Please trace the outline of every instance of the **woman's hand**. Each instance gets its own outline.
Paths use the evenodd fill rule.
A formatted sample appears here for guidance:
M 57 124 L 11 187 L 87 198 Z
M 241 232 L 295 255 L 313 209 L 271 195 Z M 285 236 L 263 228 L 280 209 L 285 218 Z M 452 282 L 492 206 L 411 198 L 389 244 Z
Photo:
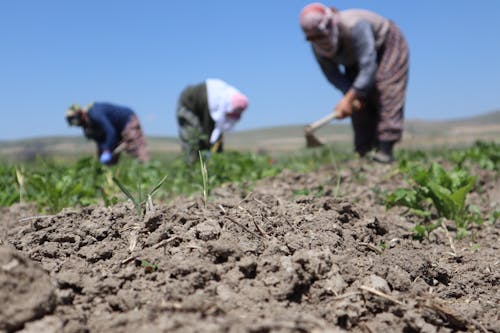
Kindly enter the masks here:
M 352 109 L 352 104 L 349 99 L 345 97 L 341 99 L 341 100 L 335 107 L 334 112 L 336 116 L 337 119 L 343 119 L 351 116 L 353 110 Z
M 340 119 L 346 118 L 351 116 L 353 111 L 356 111 L 362 108 L 362 104 L 359 99 L 358 99 L 354 90 L 350 89 L 344 96 L 336 106 L 334 110 L 335 118 Z

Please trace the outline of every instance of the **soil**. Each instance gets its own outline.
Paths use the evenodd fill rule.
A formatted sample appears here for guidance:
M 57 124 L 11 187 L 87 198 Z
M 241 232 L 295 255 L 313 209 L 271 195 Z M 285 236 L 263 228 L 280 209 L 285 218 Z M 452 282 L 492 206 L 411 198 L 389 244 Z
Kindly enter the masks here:
M 181 198 L 168 204 L 151 205 L 141 220 L 129 202 L 109 207 L 68 208 L 53 216 L 38 216 L 34 206 L 18 204 L 0 211 L 0 332 L 311 332 L 500 332 L 500 223 L 487 222 L 472 229 L 468 237 L 457 241 L 451 221 L 424 240 L 414 239 L 411 229 L 416 218 L 404 216 L 401 209 L 384 209 L 382 192 L 405 185 L 403 179 L 389 167 L 353 161 L 342 167 L 335 165 L 326 166 L 313 173 L 304 174 L 289 172 L 259 182 L 252 188 L 230 184 L 214 190 L 207 205 L 201 197 Z M 478 170 L 479 188 L 467 199 L 489 214 L 500 205 L 498 173 Z

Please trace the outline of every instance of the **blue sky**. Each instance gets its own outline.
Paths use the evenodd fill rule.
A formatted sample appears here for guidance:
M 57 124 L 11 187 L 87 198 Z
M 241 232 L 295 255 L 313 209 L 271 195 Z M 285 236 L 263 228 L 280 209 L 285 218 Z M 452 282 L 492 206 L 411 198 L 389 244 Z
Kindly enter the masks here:
M 81 1 L 59 0 L 4 0 L 0 6 L 0 140 L 7 140 L 57 135 L 81 135 L 80 129 L 67 127 L 63 113 L 71 103 L 87 104 L 92 101 L 105 101 L 132 107 L 139 116 L 146 135 L 177 136 L 175 109 L 179 94 L 186 85 L 200 82 L 209 77 L 220 78 L 232 84 L 250 97 L 250 106 L 235 130 L 241 130 L 293 124 L 306 124 L 329 113 L 341 96 L 323 77 L 297 22 L 300 11 L 310 1 L 290 0 L 247 1 L 231 0 L 142 0 L 91 0 Z M 500 0 L 434 0 L 408 1 L 399 0 L 343 1 L 325 2 L 340 9 L 355 8 L 369 9 L 392 19 L 398 24 L 408 40 L 411 55 L 406 117 L 431 120 L 460 118 L 500 109 L 500 24 L 497 16 L 500 11 Z

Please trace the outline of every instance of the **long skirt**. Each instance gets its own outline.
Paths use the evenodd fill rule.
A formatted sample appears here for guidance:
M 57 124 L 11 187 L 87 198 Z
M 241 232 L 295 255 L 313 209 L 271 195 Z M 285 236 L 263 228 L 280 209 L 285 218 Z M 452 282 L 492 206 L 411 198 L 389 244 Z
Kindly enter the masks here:
M 149 160 L 149 154 L 145 137 L 141 128 L 138 118 L 134 115 L 127 124 L 122 132 L 122 142 L 125 146 L 124 149 L 127 153 L 136 158 L 141 162 L 145 162 Z
M 375 90 L 367 100 L 366 107 L 358 112 L 352 113 L 352 124 L 354 132 L 354 142 L 356 151 L 362 155 L 378 145 L 379 141 L 389 141 L 396 142 L 401 140 L 403 130 L 404 110 L 409 70 L 409 51 L 406 40 L 396 25 L 391 22 L 389 31 L 384 44 L 378 55 L 378 67 L 376 75 Z

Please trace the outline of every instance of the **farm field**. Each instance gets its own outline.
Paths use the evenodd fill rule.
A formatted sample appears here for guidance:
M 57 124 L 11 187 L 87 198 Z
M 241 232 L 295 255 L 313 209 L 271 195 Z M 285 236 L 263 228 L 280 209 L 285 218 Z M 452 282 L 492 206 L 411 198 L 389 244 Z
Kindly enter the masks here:
M 500 332 L 500 218 L 500 146 L 497 142 L 481 141 L 458 148 L 440 149 L 401 149 L 395 165 L 380 165 L 353 156 L 349 151 L 330 147 L 285 154 L 228 152 L 187 170 L 178 159 L 156 161 L 143 166 L 126 159 L 117 167 L 103 168 L 91 158 L 62 161 L 48 159 L 3 165 L 1 170 L 0 245 L 0 332 L 435 332 Z

